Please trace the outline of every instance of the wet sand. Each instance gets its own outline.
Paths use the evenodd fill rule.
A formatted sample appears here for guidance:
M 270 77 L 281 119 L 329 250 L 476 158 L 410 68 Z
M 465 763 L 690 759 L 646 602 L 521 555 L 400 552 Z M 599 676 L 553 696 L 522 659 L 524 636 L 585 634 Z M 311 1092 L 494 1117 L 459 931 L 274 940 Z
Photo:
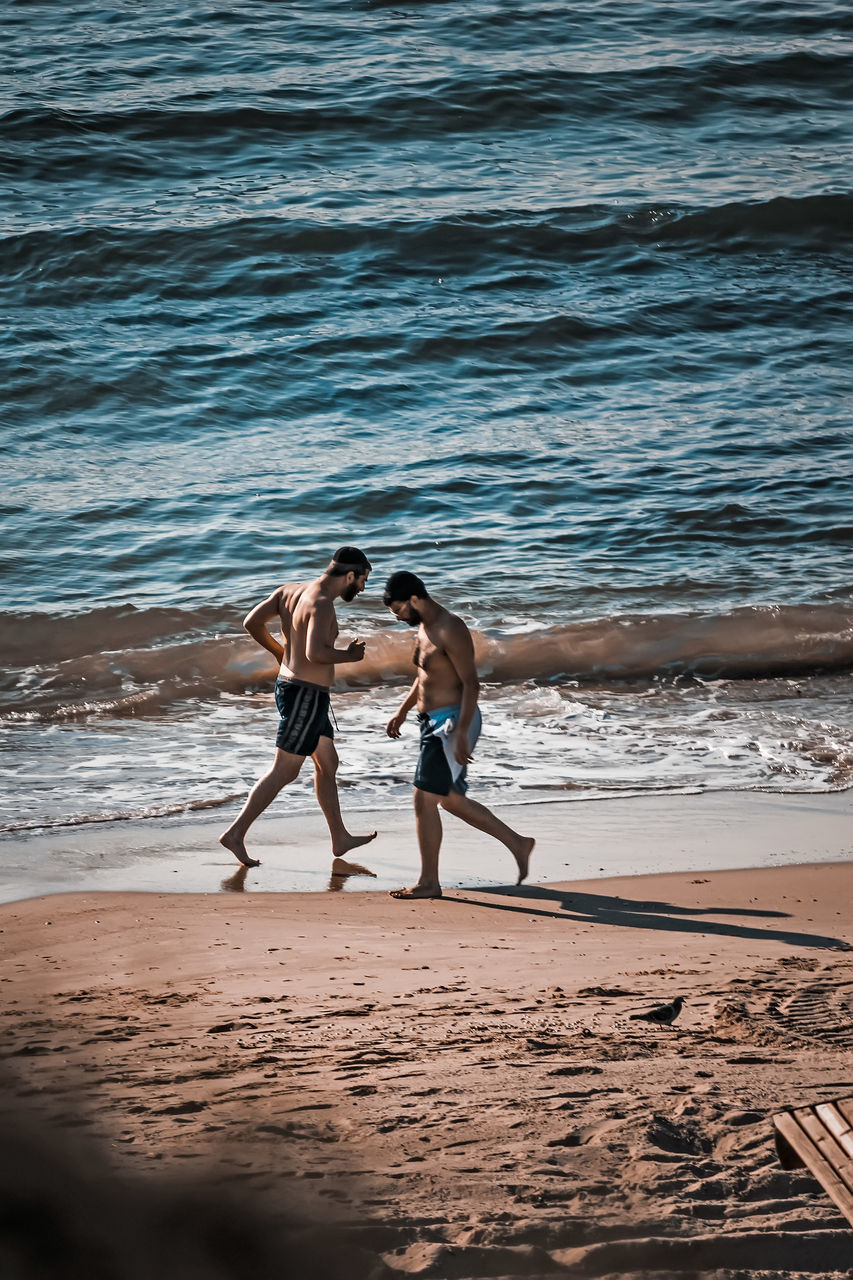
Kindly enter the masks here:
M 244 873 L 236 859 L 218 844 L 218 837 L 234 816 L 238 805 L 165 819 L 88 824 L 0 837 L 0 901 L 74 890 L 219 893 L 240 892 L 385 891 L 413 883 L 418 873 L 414 821 L 410 803 L 392 810 L 357 809 L 348 790 L 343 792 L 344 813 L 353 832 L 379 831 L 376 840 L 353 855 L 372 875 L 334 876 L 327 829 L 316 805 L 306 812 L 290 812 L 285 804 L 276 804 L 252 827 L 246 848 L 262 865 Z M 743 868 L 853 859 L 853 792 L 786 795 L 754 792 L 624 796 L 601 800 L 554 800 L 553 793 L 539 792 L 531 804 L 498 806 L 495 810 L 511 827 L 537 838 L 530 878 L 546 882 L 694 870 Z M 445 814 L 441 868 L 444 887 L 483 887 L 516 881 L 514 860 L 500 844 Z
M 69 894 L 13 902 L 0 908 L 4 1061 L 3 1122 L 25 1114 L 51 1138 L 95 1141 L 116 1185 L 167 1187 L 177 1198 L 201 1181 L 209 1196 L 242 1196 L 258 1232 L 298 1201 L 327 1235 L 337 1221 L 354 1275 L 455 1277 L 536 1276 L 848 1276 L 853 1255 L 853 1233 L 810 1174 L 783 1172 L 774 1151 L 770 1117 L 785 1107 L 853 1093 L 853 865 L 835 863 L 448 890 L 442 901 L 396 902 L 383 893 Z M 630 1016 L 681 994 L 685 1007 L 670 1030 Z M 822 826 L 814 822 L 811 852 L 817 854 Z

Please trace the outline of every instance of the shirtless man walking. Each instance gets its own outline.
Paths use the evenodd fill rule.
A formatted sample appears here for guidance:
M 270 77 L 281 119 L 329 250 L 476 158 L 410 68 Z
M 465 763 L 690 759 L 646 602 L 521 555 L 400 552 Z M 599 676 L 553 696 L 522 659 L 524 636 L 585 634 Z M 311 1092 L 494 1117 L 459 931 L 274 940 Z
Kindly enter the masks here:
M 315 767 L 315 793 L 330 830 L 333 857 L 337 859 L 374 839 L 377 834 L 351 835 L 342 821 L 336 781 L 338 762 L 329 715 L 330 688 L 334 680 L 336 664 L 361 662 L 366 646 L 357 638 L 345 648 L 335 648 L 338 632 L 334 601 L 339 598 L 350 603 L 365 587 L 372 567 L 362 551 L 348 545 L 337 550 L 325 572 L 313 582 L 287 584 L 277 589 L 246 616 L 243 625 L 250 635 L 276 658 L 281 667 L 275 686 L 275 699 L 281 719 L 276 737 L 276 751 L 272 768 L 254 785 L 239 816 L 218 839 L 246 868 L 260 864 L 248 855 L 244 841 L 250 826 L 286 785 L 296 778 L 307 755 L 312 756 Z M 284 646 L 269 632 L 268 623 L 279 618 Z
M 399 738 L 402 726 L 410 710 L 417 705 L 420 728 L 420 755 L 414 779 L 414 804 L 421 861 L 421 876 L 413 887 L 391 892 L 395 898 L 439 898 L 442 894 L 438 872 L 442 828 L 440 807 L 503 843 L 515 858 L 519 885 L 527 876 L 535 840 L 511 829 L 483 805 L 467 797 L 466 770 L 480 732 L 481 718 L 478 706 L 479 683 L 471 634 L 465 623 L 429 595 L 420 577 L 405 571 L 390 575 L 382 599 L 397 619 L 419 629 L 414 657 L 417 675 L 402 704 L 385 729 L 390 738 Z

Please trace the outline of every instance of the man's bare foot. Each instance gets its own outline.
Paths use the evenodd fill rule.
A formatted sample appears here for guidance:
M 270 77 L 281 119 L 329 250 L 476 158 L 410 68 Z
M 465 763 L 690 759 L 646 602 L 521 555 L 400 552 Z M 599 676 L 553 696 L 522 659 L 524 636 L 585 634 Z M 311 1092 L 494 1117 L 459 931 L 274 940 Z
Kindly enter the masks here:
M 341 858 L 354 849 L 369 843 L 376 838 L 378 832 L 374 831 L 365 835 L 353 835 L 347 832 L 344 838 L 333 845 L 333 855 L 336 859 Z
M 362 875 L 375 878 L 377 874 L 365 867 L 357 863 L 352 862 L 340 857 L 334 857 L 331 870 L 332 875 L 342 877 L 356 875 Z
M 523 838 L 520 843 L 519 847 L 513 852 L 518 868 L 518 877 L 516 883 L 520 885 L 526 879 L 529 872 L 529 862 L 535 843 L 535 838 Z
M 235 834 L 229 829 L 219 837 L 220 844 L 235 856 L 244 867 L 255 867 L 260 865 L 260 861 L 250 858 L 246 850 L 242 837 Z
M 442 897 L 442 891 L 440 885 L 436 884 L 417 884 L 409 888 L 403 888 L 398 890 L 390 891 L 390 896 L 397 899 L 437 899 Z

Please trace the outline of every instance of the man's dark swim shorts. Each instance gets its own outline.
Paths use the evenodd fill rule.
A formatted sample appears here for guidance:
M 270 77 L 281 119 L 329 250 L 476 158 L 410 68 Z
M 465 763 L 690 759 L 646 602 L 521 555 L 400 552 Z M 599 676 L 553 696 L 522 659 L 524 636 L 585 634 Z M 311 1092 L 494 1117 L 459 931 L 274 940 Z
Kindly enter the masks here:
M 276 680 L 274 694 L 281 720 L 276 736 L 276 747 L 283 751 L 300 756 L 313 755 L 321 737 L 334 738 L 329 715 L 330 695 L 326 687 L 292 678 Z
M 420 732 L 420 752 L 413 783 L 417 789 L 446 797 L 452 790 L 464 795 L 467 790 L 467 769 L 460 766 L 454 757 L 455 735 L 455 725 L 460 710 L 460 706 L 447 706 L 428 712 L 418 712 Z M 480 734 L 482 721 L 477 707 L 468 736 L 472 750 Z

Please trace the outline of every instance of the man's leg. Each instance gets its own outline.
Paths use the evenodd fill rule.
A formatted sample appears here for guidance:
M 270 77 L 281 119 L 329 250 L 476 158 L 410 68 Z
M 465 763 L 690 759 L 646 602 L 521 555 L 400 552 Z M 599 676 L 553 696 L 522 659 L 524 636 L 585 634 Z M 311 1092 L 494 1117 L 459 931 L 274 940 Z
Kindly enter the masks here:
M 518 872 L 517 883 L 521 884 L 527 877 L 529 869 L 529 860 L 536 841 L 532 838 L 524 836 L 512 829 L 483 805 L 456 791 L 451 791 L 449 795 L 440 799 L 443 808 L 477 829 L 499 840 L 509 849 L 516 861 Z
M 376 836 L 376 831 L 363 835 L 354 835 L 348 832 L 342 820 L 336 777 L 339 760 L 338 754 L 331 738 L 322 735 L 312 758 L 315 766 L 315 791 L 317 799 L 328 825 L 331 837 L 333 857 L 342 859 L 348 852 L 373 840 Z
M 421 871 L 419 881 L 410 888 L 392 891 L 391 896 L 398 898 L 440 898 L 442 894 L 438 876 L 439 854 L 442 836 L 442 828 L 439 806 L 444 797 L 414 788 L 414 804 L 417 834 L 421 861 Z
M 220 843 L 233 854 L 244 865 L 249 867 L 260 865 L 258 860 L 250 858 L 245 848 L 244 839 L 250 826 L 275 798 L 283 787 L 294 780 L 299 773 L 304 757 L 285 752 L 277 748 L 272 769 L 255 784 L 250 792 L 242 811 L 234 822 L 219 838 Z

